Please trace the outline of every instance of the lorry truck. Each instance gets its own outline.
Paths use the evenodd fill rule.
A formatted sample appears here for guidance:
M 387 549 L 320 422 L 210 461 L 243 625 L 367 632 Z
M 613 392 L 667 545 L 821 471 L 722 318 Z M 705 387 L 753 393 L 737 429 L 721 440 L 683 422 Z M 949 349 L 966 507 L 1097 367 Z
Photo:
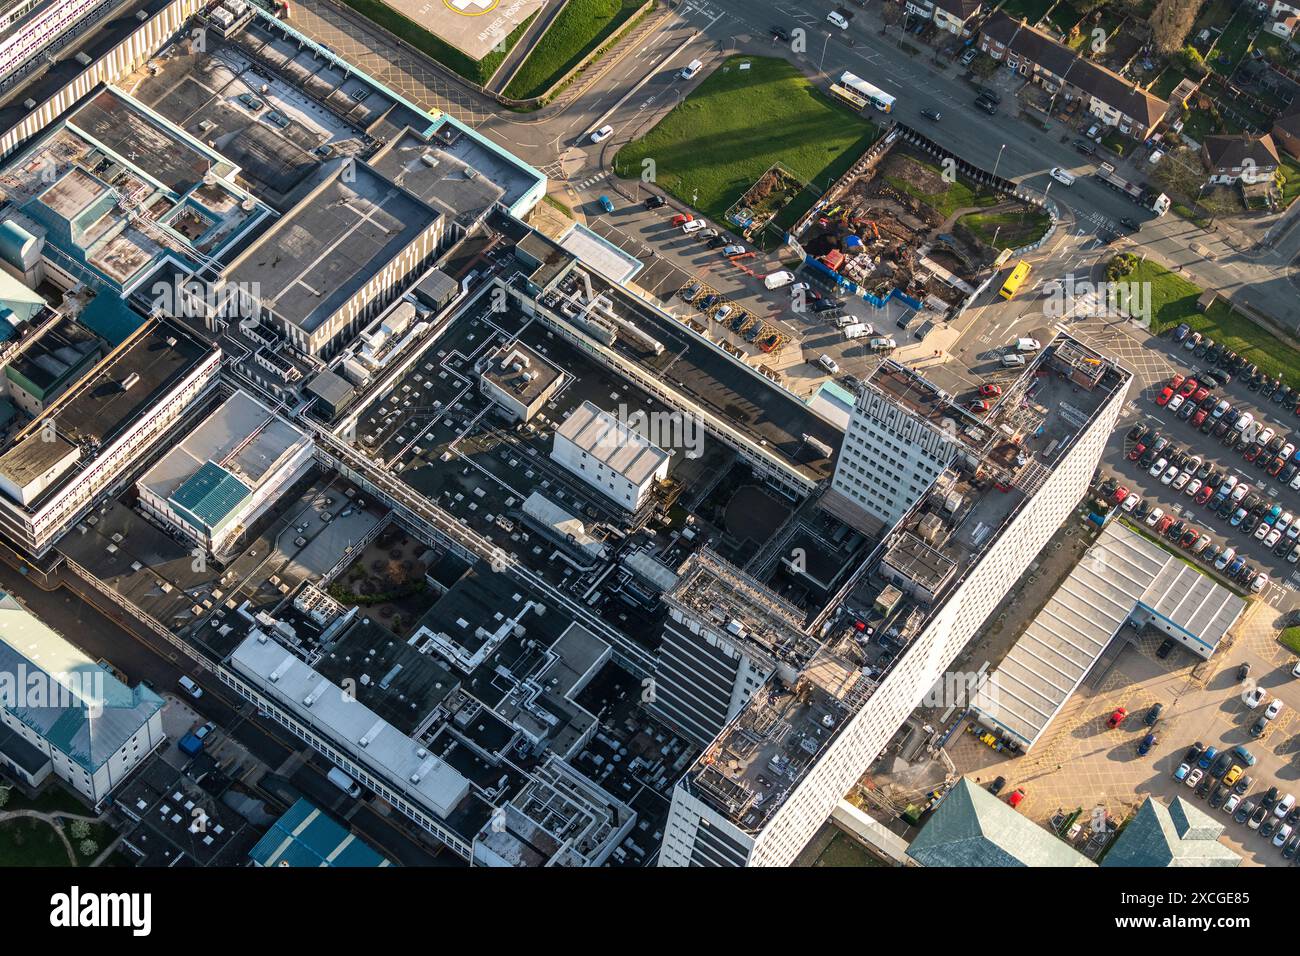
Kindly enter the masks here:
M 1114 167 L 1109 163 L 1102 163 L 1095 172 L 1095 177 L 1113 189 L 1127 196 L 1136 203 L 1160 215 L 1166 213 L 1170 206 L 1170 199 L 1166 194 L 1158 192 L 1150 187 L 1131 182 L 1118 175 Z

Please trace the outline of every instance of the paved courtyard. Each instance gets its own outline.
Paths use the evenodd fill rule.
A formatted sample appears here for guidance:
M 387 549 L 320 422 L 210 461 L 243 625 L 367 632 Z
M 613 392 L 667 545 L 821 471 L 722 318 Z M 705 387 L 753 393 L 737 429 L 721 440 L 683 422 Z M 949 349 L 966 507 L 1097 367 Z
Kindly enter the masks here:
M 1122 820 L 1152 794 L 1167 803 L 1176 795 L 1198 801 L 1192 791 L 1171 778 L 1186 749 L 1195 741 L 1225 749 L 1243 743 L 1259 760 L 1248 772 L 1255 779 L 1250 794 L 1259 795 L 1271 785 L 1300 795 L 1300 737 L 1295 708 L 1300 707 L 1300 683 L 1289 675 L 1295 657 L 1276 642 L 1277 611 L 1265 604 L 1255 601 L 1211 662 L 1203 662 L 1178 647 L 1163 662 L 1154 656 L 1161 636 L 1150 631 L 1137 636 L 1130 628 L 1121 633 L 1134 639 L 1095 687 L 1083 686 L 1070 700 L 1032 752 L 1019 758 L 996 754 L 967 732 L 953 736 L 947 749 L 959 773 L 968 774 L 986 785 L 1000 774 L 1007 779 L 1004 795 L 1019 787 L 1027 792 L 1021 810 L 1044 825 L 1059 810 L 1084 809 L 1084 821 L 1095 807 L 1102 806 L 1117 820 Z M 1250 661 L 1252 679 L 1287 705 L 1262 739 L 1253 740 L 1248 731 L 1258 713 L 1245 707 L 1235 672 L 1242 661 Z M 1222 841 L 1240 853 L 1248 865 L 1285 865 L 1285 861 L 1270 842 L 1199 800 L 1201 808 L 1227 826 Z M 1158 726 L 1159 744 L 1149 756 L 1138 757 L 1135 748 L 1148 730 L 1142 719 L 1156 701 L 1165 704 Z M 1105 719 L 1121 705 L 1131 715 L 1120 730 L 1107 730 Z

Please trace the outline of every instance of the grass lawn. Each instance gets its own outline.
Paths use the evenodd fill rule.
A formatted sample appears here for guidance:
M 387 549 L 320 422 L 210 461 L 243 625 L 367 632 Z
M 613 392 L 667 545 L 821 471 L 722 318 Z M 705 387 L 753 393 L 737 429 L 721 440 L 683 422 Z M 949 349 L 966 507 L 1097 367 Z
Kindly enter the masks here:
M 1215 117 L 1208 112 L 1198 109 L 1189 110 L 1182 130 L 1184 134 L 1199 143 L 1203 142 L 1205 137 L 1220 131 L 1221 125 Z
M 1245 54 L 1249 46 L 1252 25 L 1243 10 L 1235 14 L 1216 44 L 1209 60 L 1211 68 L 1217 73 L 1226 76 L 1230 74 Z
M 567 4 L 527 57 L 504 91 L 505 96 L 515 99 L 528 99 L 544 93 L 589 53 L 615 34 L 641 5 L 642 0 L 568 0 Z
M 850 167 L 879 135 L 875 124 L 824 97 L 796 68 L 783 59 L 731 57 L 643 137 L 624 146 L 614 158 L 614 171 L 623 178 L 640 177 L 645 159 L 655 162 L 658 185 L 716 221 L 721 221 L 729 207 L 773 164 L 779 162 L 799 178 L 823 190 Z M 812 201 L 807 189 L 795 202 Z M 737 66 L 747 62 L 751 68 L 741 71 Z
M 1028 215 L 1018 212 L 994 213 L 969 213 L 957 219 L 957 224 L 967 227 L 981 241 L 993 247 L 993 236 L 997 236 L 998 248 L 1019 248 L 1037 241 L 1047 232 L 1051 222 L 1049 214 L 1040 211 Z
M 1015 19 L 1026 18 L 1031 26 L 1035 25 L 1047 12 L 1053 4 L 1053 0 L 1008 0 L 1001 9 L 1005 13 Z
M 1285 153 L 1279 153 L 1281 161 L 1278 176 L 1279 184 L 1281 191 L 1281 203 L 1283 208 L 1289 208 L 1290 204 L 1300 195 L 1300 162 Z
M 1152 94 L 1163 99 L 1167 99 L 1180 82 L 1186 78 L 1186 74 L 1177 67 L 1170 65 L 1161 72 L 1149 89 Z
M 933 209 L 945 218 L 951 215 L 959 209 L 971 207 L 987 207 L 1002 202 L 1002 197 L 992 193 L 977 193 L 970 185 L 959 179 L 948 185 L 946 189 L 937 193 L 926 193 L 918 186 L 899 177 L 886 175 L 885 180 L 892 186 L 917 198 Z M 937 177 L 943 175 L 940 167 L 908 154 L 908 159 L 930 170 Z
M 348 6 L 465 78 L 481 86 L 486 84 L 531 23 L 532 16 L 516 27 L 506 39 L 505 49 L 491 52 L 477 61 L 461 51 L 378 0 L 343 0 Z
M 1134 271 L 1119 281 L 1149 283 L 1152 313 L 1151 332 L 1158 334 L 1183 322 L 1248 359 L 1270 376 L 1282 376 L 1289 382 L 1300 382 L 1300 351 L 1286 344 L 1220 300 L 1206 313 L 1199 312 L 1196 302 L 1203 290 L 1189 280 L 1150 261 L 1140 261 Z
M 8 802 L 3 809 L 8 811 L 26 809 L 49 813 L 64 813 L 88 816 L 93 815 L 93 811 L 84 803 L 67 791 L 57 786 L 47 786 L 35 800 L 30 800 L 16 788 L 11 788 Z
M 1300 626 L 1295 626 L 1282 629 L 1278 639 L 1281 644 L 1297 654 L 1300 654 Z
M 0 825 L 0 867 L 65 867 L 69 865 L 67 852 L 52 826 L 40 820 L 28 818 L 8 821 Z

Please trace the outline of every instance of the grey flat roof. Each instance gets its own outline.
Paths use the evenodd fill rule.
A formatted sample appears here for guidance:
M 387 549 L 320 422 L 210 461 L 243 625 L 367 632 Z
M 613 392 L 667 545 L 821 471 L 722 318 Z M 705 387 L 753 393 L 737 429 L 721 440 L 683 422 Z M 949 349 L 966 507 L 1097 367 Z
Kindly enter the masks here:
M 552 386 L 562 374 L 553 364 L 518 340 L 502 346 L 494 353 L 482 375 L 503 391 L 513 396 L 526 405 L 530 404 Z
M 375 170 L 429 204 L 442 210 L 452 218 L 476 219 L 504 198 L 506 190 L 491 177 L 491 171 L 486 175 L 445 149 L 437 139 L 428 139 L 408 129 L 390 146 L 370 161 Z
M 1113 520 L 1026 630 L 974 699 L 975 710 L 1032 746 L 1037 741 L 1131 614 L 1140 608 L 1154 612 L 1190 638 L 1207 646 L 1207 658 L 1244 609 L 1244 600 L 1139 533 Z
M 441 214 L 372 171 L 362 162 L 349 165 L 338 164 L 316 190 L 282 218 L 224 272 L 227 281 L 258 289 L 261 303 L 285 321 L 310 333 L 317 328 Z M 349 183 L 340 174 L 348 167 L 356 174 Z
M 293 448 L 306 438 L 305 434 L 244 391 L 240 389 L 195 428 L 174 448 L 145 473 L 140 482 L 165 500 L 206 462 L 214 461 L 252 488 Z
M 384 779 L 397 792 L 439 818 L 446 818 L 469 792 L 469 781 L 444 761 L 425 751 L 418 742 L 407 736 L 274 641 L 255 632 L 238 646 L 228 661 L 232 667 L 278 706 L 347 751 L 350 757 Z
M 53 441 L 44 440 L 44 433 L 37 432 L 29 435 L 0 455 L 0 473 L 19 487 L 24 487 L 56 465 L 68 455 L 76 450 L 75 446 L 55 434 Z

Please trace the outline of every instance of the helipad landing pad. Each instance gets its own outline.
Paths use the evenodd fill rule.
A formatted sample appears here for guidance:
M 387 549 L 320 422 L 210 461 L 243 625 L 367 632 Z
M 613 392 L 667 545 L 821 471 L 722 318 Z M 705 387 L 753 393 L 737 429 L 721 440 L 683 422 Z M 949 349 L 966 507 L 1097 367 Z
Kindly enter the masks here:
M 547 0 L 383 0 L 386 4 L 416 24 L 441 38 L 476 60 L 480 60 L 489 53 L 521 23 L 543 6 Z

